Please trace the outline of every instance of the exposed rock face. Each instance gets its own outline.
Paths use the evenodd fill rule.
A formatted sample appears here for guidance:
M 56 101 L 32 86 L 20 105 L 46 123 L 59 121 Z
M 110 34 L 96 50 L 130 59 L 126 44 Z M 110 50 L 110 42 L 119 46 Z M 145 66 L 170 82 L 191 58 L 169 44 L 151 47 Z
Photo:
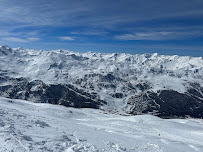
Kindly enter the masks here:
M 112 53 L 113 54 L 89 53 L 77 53 L 63 50 L 47 51 L 38 51 L 19 48 L 13 49 L 3 45 L 0 49 L 0 95 L 12 98 L 23 99 L 36 102 L 43 102 L 79 108 L 98 108 L 110 111 L 132 114 L 140 114 L 147 113 L 167 118 L 174 117 L 187 117 L 189 116 L 199 118 L 203 117 L 203 59 L 201 58 L 174 56 L 167 56 L 155 54 L 132 55 Z
M 90 94 L 78 89 L 71 85 L 66 85 L 60 84 L 54 85 L 52 84 L 48 85 L 39 80 L 31 81 L 26 80 L 28 79 L 22 78 L 17 78 L 17 79 L 6 77 L 0 77 L 0 80 L 9 83 L 8 85 L 0 86 L 0 95 L 5 96 L 11 98 L 22 99 L 37 102 L 41 102 L 54 104 L 58 104 L 70 107 L 81 108 L 100 108 L 101 105 L 105 103 L 105 102 L 99 99 L 99 97 L 94 94 Z
M 199 99 L 198 97 L 189 95 L 190 94 L 185 94 L 179 93 L 173 90 L 163 90 L 159 92 L 161 93 L 148 92 L 139 96 L 135 96 L 131 98 L 128 102 L 128 104 L 130 104 L 134 106 L 130 113 L 133 114 L 150 113 L 157 116 L 166 118 L 181 117 L 185 117 L 189 116 L 193 117 L 200 118 L 203 116 L 203 100 Z

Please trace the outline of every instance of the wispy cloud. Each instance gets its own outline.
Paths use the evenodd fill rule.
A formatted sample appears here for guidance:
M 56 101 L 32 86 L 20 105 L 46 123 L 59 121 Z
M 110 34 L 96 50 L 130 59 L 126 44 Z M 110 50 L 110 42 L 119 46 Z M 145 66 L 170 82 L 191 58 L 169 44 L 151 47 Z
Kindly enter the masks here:
M 32 41 L 36 41 L 40 40 L 40 38 L 34 37 L 31 37 L 27 38 L 27 40 Z
M 57 37 L 61 40 L 71 41 L 75 40 L 75 38 L 68 36 L 64 36 L 62 37 Z
M 22 32 L 15 32 L 5 29 L 0 29 L 0 36 L 4 36 L 2 37 L 8 36 L 12 36 L 13 37 L 22 35 L 26 35 L 26 33 Z
M 35 36 L 39 35 L 40 32 L 36 30 L 32 31 L 25 33 L 30 36 Z
M 26 40 L 21 38 L 13 37 L 5 37 L 7 38 L 2 38 L 2 40 L 14 42 L 22 42 L 23 43 L 28 41 Z
M 17 31 L 7 28 L 1 28 L 0 31 L 0 36 L 3 37 L 38 37 L 42 35 L 45 35 L 43 34 L 42 34 L 38 31 L 37 30 L 25 31 L 23 30 Z
M 174 32 L 162 31 L 160 32 L 145 32 L 141 33 L 137 32 L 139 33 L 128 34 L 116 35 L 114 38 L 118 40 L 171 40 L 184 39 L 190 37 L 192 37 L 200 35 L 200 33 L 196 32 Z
M 93 30 L 87 29 L 89 30 L 75 31 L 74 31 L 69 34 L 76 35 L 89 35 L 92 36 L 90 35 L 95 36 L 100 36 L 108 34 L 108 32 L 103 30 Z
M 40 40 L 40 38 L 32 37 L 25 38 L 11 37 L 4 37 L 6 38 L 2 38 L 2 40 L 10 42 L 17 42 L 24 43 L 32 41 L 36 41 Z

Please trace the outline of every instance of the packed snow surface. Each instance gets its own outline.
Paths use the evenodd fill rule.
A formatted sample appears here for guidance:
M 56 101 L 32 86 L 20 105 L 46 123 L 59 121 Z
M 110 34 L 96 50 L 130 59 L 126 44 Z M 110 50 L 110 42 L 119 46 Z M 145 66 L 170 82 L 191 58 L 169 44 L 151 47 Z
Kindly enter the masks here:
M 27 101 L 10 99 L 1 97 L 0 100 L 0 152 L 27 152 L 31 151 L 40 152 L 106 152 L 120 152 L 124 151 L 129 152 L 203 152 L 203 119 L 163 119 L 149 115 L 125 116 L 104 113 L 103 111 L 91 109 L 81 109 L 67 108 L 63 106 L 28 102 Z

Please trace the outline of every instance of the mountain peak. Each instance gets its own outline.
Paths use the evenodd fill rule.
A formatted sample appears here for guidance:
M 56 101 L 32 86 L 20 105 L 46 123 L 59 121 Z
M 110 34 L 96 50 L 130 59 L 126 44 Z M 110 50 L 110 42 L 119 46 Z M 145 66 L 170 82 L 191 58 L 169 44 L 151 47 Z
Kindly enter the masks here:
M 12 49 L 8 46 L 4 45 L 5 46 L 0 46 L 0 53 L 4 55 L 7 55 L 12 53 Z

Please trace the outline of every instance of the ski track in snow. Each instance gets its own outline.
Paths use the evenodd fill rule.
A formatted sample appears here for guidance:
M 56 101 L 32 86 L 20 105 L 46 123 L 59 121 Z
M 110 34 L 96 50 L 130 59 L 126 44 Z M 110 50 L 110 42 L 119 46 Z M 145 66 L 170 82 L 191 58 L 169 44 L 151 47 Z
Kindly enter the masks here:
M 34 103 L 21 100 L 15 100 L 1 97 L 0 100 L 0 151 L 3 152 L 81 152 L 124 152 L 122 151 L 131 152 L 203 152 L 203 119 L 163 119 L 153 116 L 147 115 L 125 116 L 110 114 L 104 114 L 102 110 L 86 109 L 81 109 L 67 108 L 62 106 L 38 103 Z

